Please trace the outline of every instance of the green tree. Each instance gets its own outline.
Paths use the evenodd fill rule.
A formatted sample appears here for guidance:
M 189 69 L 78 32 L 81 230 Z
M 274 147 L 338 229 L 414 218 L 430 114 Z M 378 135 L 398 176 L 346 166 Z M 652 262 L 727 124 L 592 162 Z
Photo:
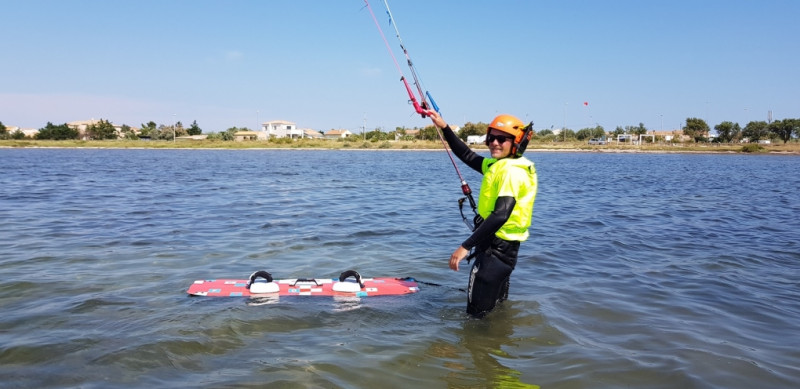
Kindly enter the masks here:
M 714 127 L 718 134 L 718 138 L 719 142 L 725 143 L 729 143 L 733 141 L 738 139 L 741 134 L 741 128 L 738 123 L 734 123 L 729 121 L 724 121 Z
M 605 138 L 606 134 L 604 128 L 598 124 L 596 127 L 585 128 L 578 131 L 576 135 L 577 139 L 581 140 L 593 138 Z
M 63 140 L 70 140 L 79 138 L 79 133 L 77 129 L 71 128 L 65 123 L 57 126 L 52 124 L 51 122 L 48 122 L 44 128 L 40 128 L 35 138 L 38 139 Z
M 432 125 L 430 125 L 420 130 L 419 137 L 420 139 L 425 140 L 437 140 L 438 138 L 438 133 L 436 127 Z
M 208 133 L 207 140 L 226 140 L 223 135 L 227 133 L 223 131 L 224 132 L 212 132 Z
M 555 138 L 558 141 L 566 141 L 570 139 L 576 139 L 576 135 L 575 131 L 568 128 L 564 128 L 566 129 L 562 129 L 561 133 Z
M 196 120 L 194 120 L 191 125 L 189 129 L 187 131 L 188 135 L 198 135 L 202 134 L 202 131 L 197 124 Z
M 749 139 L 750 142 L 757 142 L 763 139 L 769 139 L 770 135 L 769 128 L 769 124 L 765 121 L 750 121 L 745 127 L 742 131 L 742 136 Z
M 187 136 L 188 134 L 187 130 L 184 127 L 181 121 L 178 121 L 173 127 L 174 132 L 173 133 L 172 138 L 183 136 Z
M 591 138 L 592 138 L 592 130 L 589 128 L 585 128 L 578 130 L 576 134 L 576 138 L 579 140 L 585 140 Z
M 485 135 L 488 131 L 488 124 L 482 122 L 474 123 L 468 122 L 462 126 L 458 134 L 459 138 L 463 141 L 467 140 L 468 136 L 477 135 Z
M 117 139 L 117 133 L 115 128 L 109 121 L 101 119 L 99 122 L 91 125 L 85 130 L 87 134 L 90 139 L 100 140 L 109 139 Z
M 796 137 L 800 138 L 800 119 L 793 119 L 794 123 L 794 134 Z
M 177 122 L 175 125 L 171 126 L 164 125 L 160 125 L 157 130 L 151 131 L 151 135 L 152 139 L 165 140 L 173 140 L 174 138 L 188 135 L 187 131 L 182 126 L 181 122 Z
M 707 123 L 703 119 L 697 118 L 686 118 L 686 124 L 682 129 L 684 134 L 692 138 L 696 142 L 707 138 L 710 129 Z
M 365 136 L 365 140 L 369 140 L 373 142 L 382 141 L 382 140 L 386 140 L 389 138 L 388 134 L 382 131 L 380 127 L 378 127 L 373 130 L 366 133 Z
M 235 127 L 228 128 L 224 133 L 223 131 L 220 135 L 222 140 L 227 141 L 233 141 L 235 138 L 235 133 L 237 132 L 246 130 L 246 128 L 241 129 L 234 126 Z
M 553 130 L 542 130 L 537 134 L 536 141 L 540 143 L 550 142 L 554 142 L 558 140 L 556 135 L 551 131 Z
M 644 125 L 644 124 L 640 122 L 638 126 L 626 126 L 624 132 L 625 134 L 640 135 L 647 134 L 648 130 Z
M 537 134 L 538 136 L 543 137 L 554 134 L 552 130 L 553 129 L 543 129 L 537 132 Z
M 120 130 L 122 137 L 127 138 L 125 139 L 135 140 L 139 139 L 138 135 L 136 133 L 130 126 L 126 125 L 122 125 Z
M 769 131 L 773 133 L 778 138 L 782 140 L 784 144 L 788 142 L 791 138 L 793 134 L 798 134 L 798 131 L 800 131 L 800 119 L 782 119 L 784 120 L 777 121 L 770 123 L 769 127 Z
M 599 125 L 595 125 L 597 126 L 592 129 L 591 136 L 591 138 L 605 138 L 606 136 L 606 132 L 603 126 Z
M 187 136 L 189 135 L 187 130 L 182 124 L 179 120 L 174 127 L 174 132 L 171 139 L 174 139 L 174 137 L 178 137 Z
M 141 126 L 140 133 L 142 137 L 149 137 L 153 136 L 153 133 L 156 132 L 157 128 L 157 124 L 155 122 L 151 121 L 146 124 L 141 124 Z
M 8 136 L 12 139 L 17 140 L 21 140 L 25 138 L 26 137 L 24 133 L 18 128 L 14 132 L 9 135 Z
M 404 127 L 396 127 L 394 133 L 395 133 L 395 137 L 396 139 L 405 140 L 411 140 L 414 138 L 408 135 L 407 134 L 407 129 Z
M 0 139 L 7 139 L 8 135 L 7 127 L 0 121 Z
M 172 127 L 161 124 L 154 130 L 150 132 L 150 135 L 153 140 L 162 140 L 167 139 L 167 135 L 171 141 L 172 137 Z

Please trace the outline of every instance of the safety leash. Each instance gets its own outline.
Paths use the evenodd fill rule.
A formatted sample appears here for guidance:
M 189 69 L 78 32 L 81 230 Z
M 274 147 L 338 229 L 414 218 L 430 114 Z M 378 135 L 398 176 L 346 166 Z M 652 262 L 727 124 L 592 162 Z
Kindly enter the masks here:
M 416 282 L 416 283 L 428 286 L 441 287 L 458 290 L 462 292 L 466 292 L 466 289 L 449 286 L 436 283 L 428 282 L 419 280 L 413 277 L 402 277 L 404 278 L 399 278 L 399 280 Z

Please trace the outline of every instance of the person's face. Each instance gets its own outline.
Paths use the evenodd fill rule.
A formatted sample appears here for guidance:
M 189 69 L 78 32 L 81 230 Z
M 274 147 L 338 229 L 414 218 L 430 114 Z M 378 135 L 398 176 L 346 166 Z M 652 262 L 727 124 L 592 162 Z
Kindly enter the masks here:
M 507 133 L 494 129 L 490 129 L 486 139 L 487 145 L 490 151 L 492 158 L 499 159 L 508 157 L 510 153 L 514 137 Z

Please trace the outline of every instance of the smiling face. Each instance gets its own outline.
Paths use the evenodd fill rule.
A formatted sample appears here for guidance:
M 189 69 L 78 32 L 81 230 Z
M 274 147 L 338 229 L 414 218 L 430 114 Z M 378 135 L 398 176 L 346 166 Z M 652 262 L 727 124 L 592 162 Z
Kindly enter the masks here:
M 492 158 L 499 159 L 508 157 L 511 150 L 514 137 L 511 135 L 502 131 L 491 128 L 487 137 L 487 145 L 490 151 Z

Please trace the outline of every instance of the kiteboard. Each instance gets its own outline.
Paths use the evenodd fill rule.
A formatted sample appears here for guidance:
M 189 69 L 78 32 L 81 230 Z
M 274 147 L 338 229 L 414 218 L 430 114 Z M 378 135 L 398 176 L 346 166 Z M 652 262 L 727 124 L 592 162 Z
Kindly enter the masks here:
M 298 296 L 349 296 L 360 297 L 390 295 L 401 295 L 419 292 L 418 283 L 412 278 L 393 278 L 385 277 L 363 278 L 356 272 L 351 269 L 342 273 L 339 278 L 317 278 L 273 279 L 271 274 L 265 271 L 256 271 L 247 279 L 219 279 L 197 280 L 190 286 L 187 292 L 192 296 L 223 297 L 235 297 Z

